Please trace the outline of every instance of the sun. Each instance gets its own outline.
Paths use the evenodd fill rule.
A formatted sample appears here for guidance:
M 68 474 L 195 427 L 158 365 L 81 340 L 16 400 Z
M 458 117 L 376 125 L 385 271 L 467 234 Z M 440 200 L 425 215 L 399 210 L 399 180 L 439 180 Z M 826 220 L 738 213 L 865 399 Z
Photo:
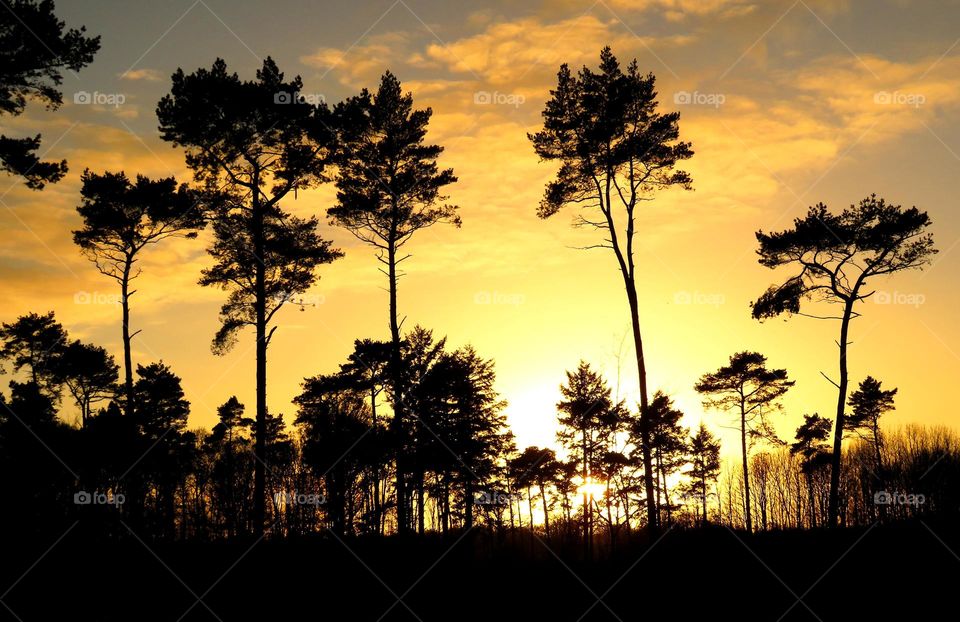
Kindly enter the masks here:
M 585 480 L 581 477 L 576 478 L 576 482 L 578 483 L 577 490 L 577 495 L 588 497 L 592 499 L 603 497 L 606 491 L 606 484 L 599 480 L 595 479 L 591 476 L 587 476 Z

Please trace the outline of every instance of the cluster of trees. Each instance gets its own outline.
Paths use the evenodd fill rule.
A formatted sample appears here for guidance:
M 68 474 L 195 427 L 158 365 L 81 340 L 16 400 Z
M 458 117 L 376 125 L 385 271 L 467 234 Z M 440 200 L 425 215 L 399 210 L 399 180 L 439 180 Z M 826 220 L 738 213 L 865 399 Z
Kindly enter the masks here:
M 926 491 L 912 446 L 896 454 L 880 428 L 880 416 L 893 408 L 895 392 L 869 376 L 848 396 L 847 333 L 875 277 L 924 266 L 935 253 L 928 214 L 871 196 L 838 214 L 819 204 L 783 232 L 757 233 L 761 265 L 795 271 L 752 303 L 752 315 L 760 320 L 786 313 L 837 319 L 840 330 L 836 417 L 806 416 L 791 445 L 777 437 L 771 419 L 794 382 L 757 352 L 741 352 L 694 384 L 708 408 L 732 415 L 740 439 L 740 467 L 721 479 L 720 444 L 704 425 L 691 433 L 669 395 L 648 388 L 634 246 L 641 206 L 670 188 L 691 189 L 692 177 L 677 167 L 694 152 L 680 137 L 678 112 L 659 113 L 654 75 L 641 73 L 635 60 L 624 70 L 607 47 L 597 70 L 562 67 L 543 113 L 543 129 L 529 137 L 538 156 L 560 164 L 537 212 L 544 219 L 569 206 L 580 209 L 576 224 L 600 231 L 597 247 L 611 250 L 623 280 L 636 356 L 640 397 L 635 409 L 614 400 L 604 379 L 584 362 L 567 375 L 558 407 L 562 456 L 539 446 L 517 451 L 495 389 L 494 365 L 469 347 L 453 351 L 423 327 L 404 331 L 397 294 L 406 243 L 420 230 L 443 222 L 459 227 L 461 217 L 443 192 L 458 178 L 438 163 L 443 147 L 425 142 L 431 109 L 416 109 L 395 75 L 385 72 L 375 93 L 365 90 L 332 107 L 306 101 L 299 76 L 289 81 L 269 57 L 251 81 L 229 72 L 223 59 L 189 74 L 179 69 L 157 109 L 161 138 L 182 150 L 193 181 L 84 170 L 74 242 L 100 272 L 118 284 L 121 306 L 122 366 L 100 346 L 70 339 L 53 314 L 27 314 L 2 326 L 0 355 L 16 375 L 0 411 L 0 444 L 5 490 L 34 499 L 48 520 L 92 510 L 160 537 L 224 537 L 265 532 L 307 533 L 326 526 L 340 533 L 424 532 L 489 524 L 581 535 L 588 549 L 600 530 L 613 542 L 621 531 L 718 520 L 744 527 L 839 525 L 951 507 L 944 503 L 880 509 L 864 500 L 896 482 Z M 194 239 L 209 229 L 211 263 L 198 282 L 226 292 L 212 351 L 224 354 L 249 327 L 255 340 L 256 399 L 251 418 L 235 396 L 221 405 L 213 431 L 187 429 L 190 410 L 177 375 L 163 362 L 133 365 L 131 306 L 143 252 L 172 238 Z M 291 430 L 266 404 L 268 350 L 281 309 L 315 286 L 319 269 L 344 255 L 319 233 L 320 215 L 298 218 L 281 206 L 303 190 L 334 183 L 338 201 L 324 216 L 372 248 L 387 280 L 389 340 L 361 339 L 338 371 L 305 379 Z M 58 105 L 60 72 L 89 64 L 100 42 L 55 20 L 52 2 L 16 1 L 5 16 L 0 43 L 14 60 L 0 78 L 0 111 L 19 115 L 30 96 Z M 34 155 L 40 139 L 0 139 L 0 163 L 34 190 L 63 177 L 67 163 L 42 163 Z M 32 24 L 58 43 L 41 52 L 24 29 Z M 801 313 L 801 302 L 839 305 L 836 314 Z M 857 489 L 850 474 L 863 467 L 874 479 Z M 79 414 L 76 426 L 65 423 L 67 395 Z M 946 437 L 937 441 L 955 465 L 956 449 Z M 102 503 L 68 502 L 82 491 Z
M 273 534 L 298 535 L 330 529 L 339 534 L 387 534 L 399 531 L 397 503 L 406 504 L 410 530 L 420 533 L 485 526 L 498 531 L 533 530 L 547 537 L 614 547 L 620 537 L 646 526 L 640 408 L 614 400 L 608 382 L 585 361 L 565 375 L 558 410 L 560 456 L 552 448 L 518 448 L 504 421 L 503 402 L 494 389 L 494 366 L 469 347 L 451 350 L 428 330 L 415 326 L 401 342 L 401 372 L 407 392 L 403 438 L 392 436 L 392 348 L 389 341 L 359 340 L 338 371 L 305 379 L 290 428 L 281 414 L 267 414 L 263 457 L 267 479 L 265 519 Z M 127 529 L 156 538 L 227 538 L 257 533 L 259 517 L 255 510 L 256 422 L 234 396 L 217 408 L 218 423 L 210 430 L 188 428 L 191 409 L 177 375 L 163 362 L 137 367 L 130 413 L 124 410 L 126 391 L 113 357 L 101 348 L 72 339 L 52 315 L 28 314 L 0 327 L 1 357 L 24 381 L 11 380 L 9 398 L 0 395 L 0 490 L 23 501 L 20 511 L 3 515 L 4 526 L 27 532 L 78 517 L 97 517 L 95 524 L 108 535 L 123 535 Z M 768 368 L 761 354 L 741 351 L 716 372 L 704 374 L 696 384 L 707 404 L 732 416 L 744 449 L 741 465 L 721 463 L 720 442 L 702 422 L 694 431 L 682 425 L 683 414 L 666 393 L 653 394 L 648 413 L 658 525 L 691 527 L 711 523 L 753 530 L 818 527 L 829 523 L 830 420 L 806 414 L 791 443 L 778 438 L 769 419 L 792 384 L 785 370 Z M 841 483 L 841 522 L 847 525 L 956 512 L 960 499 L 960 438 L 946 430 L 913 428 L 884 434 L 880 418 L 893 409 L 896 391 L 869 377 L 852 393 Z M 403 497 L 396 499 L 397 453 L 404 454 Z M 71 425 L 61 416 L 69 399 L 84 416 Z

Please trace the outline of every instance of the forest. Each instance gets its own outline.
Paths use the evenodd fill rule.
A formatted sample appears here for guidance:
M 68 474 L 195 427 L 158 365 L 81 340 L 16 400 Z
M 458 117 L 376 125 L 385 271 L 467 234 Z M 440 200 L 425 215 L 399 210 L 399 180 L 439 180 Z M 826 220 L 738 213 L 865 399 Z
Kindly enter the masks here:
M 651 74 L 605 47 L 592 67 L 559 66 L 538 130 L 527 136 L 534 156 L 557 172 L 533 210 L 543 220 L 569 211 L 620 275 L 639 390 L 636 404 L 617 398 L 610 378 L 572 351 L 555 410 L 559 428 L 554 446 L 518 446 L 496 389 L 496 365 L 479 344 L 453 348 L 444 334 L 406 318 L 401 277 L 417 268 L 405 245 L 424 229 L 461 226 L 461 209 L 447 197 L 458 176 L 427 136 L 432 115 L 385 66 L 379 83 L 334 104 L 305 97 L 301 77 L 290 77 L 268 56 L 254 76 L 239 76 L 221 59 L 203 59 L 174 73 L 155 112 L 161 138 L 181 153 L 193 179 L 151 178 L 135 170 L 102 170 L 98 161 L 68 163 L 82 174 L 75 229 L 63 233 L 116 295 L 115 326 L 124 346 L 119 353 L 75 337 L 53 309 L 26 309 L 0 323 L 0 357 L 9 385 L 0 396 L 0 533 L 6 545 L 0 612 L 17 620 L 50 619 L 25 612 L 92 598 L 102 619 L 180 619 L 240 619 L 284 611 L 284 602 L 325 585 L 321 603 L 293 605 L 303 613 L 333 606 L 335 619 L 475 618 L 488 617 L 571 616 L 556 593 L 584 590 L 585 620 L 733 611 L 750 620 L 764 604 L 783 605 L 783 619 L 834 619 L 872 610 L 860 603 L 844 609 L 819 591 L 810 597 L 781 578 L 808 566 L 829 572 L 837 556 L 876 528 L 883 539 L 858 558 L 858 571 L 835 570 L 847 594 L 898 594 L 912 603 L 956 579 L 960 501 L 960 434 L 944 426 L 897 424 L 897 378 L 875 378 L 862 365 L 847 367 L 850 323 L 871 309 L 877 281 L 928 267 L 938 250 L 928 212 L 871 194 L 844 208 L 817 203 L 783 230 L 756 230 L 755 259 L 771 273 L 745 311 L 758 322 L 817 318 L 837 352 L 822 366 L 836 396 L 835 412 L 807 412 L 791 437 L 776 432 L 785 396 L 805 389 L 760 351 L 735 351 L 709 369 L 691 369 L 688 380 L 712 420 L 690 429 L 670 393 L 650 385 L 642 331 L 643 267 L 637 260 L 638 214 L 662 193 L 691 191 L 697 182 L 682 166 L 694 156 L 698 137 L 681 132 L 680 113 L 664 110 Z M 177 369 L 161 360 L 136 360 L 138 281 L 146 254 L 169 244 L 201 244 L 210 258 L 196 285 L 222 291 L 219 331 L 209 337 L 215 355 L 249 344 L 255 363 L 255 404 L 231 396 L 218 406 L 213 429 L 197 427 Z M 354 336 L 352 353 L 334 369 L 317 369 L 285 412 L 268 409 L 270 346 L 283 308 L 309 306 L 308 292 L 345 254 L 324 236 L 325 227 L 342 228 L 365 245 L 386 289 L 382 334 Z M 102 39 L 59 20 L 50 1 L 10 0 L 0 18 L 0 115 L 16 118 L 29 105 L 60 106 L 63 75 L 94 64 Z M 0 139 L 0 166 L 6 176 L 41 194 L 68 174 L 67 162 L 44 161 L 40 135 Z M 336 190 L 336 204 L 306 219 L 284 209 L 297 193 L 327 185 Z M 923 552 L 912 574 L 885 561 L 900 546 Z M 492 583 L 499 578 L 527 597 L 514 613 Z M 631 575 L 636 598 L 614 588 L 650 552 L 650 568 Z M 737 445 L 722 446 L 717 427 L 736 431 Z M 873 584 L 872 572 L 882 562 L 898 569 Z M 684 607 L 675 600 L 698 585 L 702 596 Z M 21 572 L 51 553 L 20 588 Z M 423 586 L 392 587 L 433 571 Z M 63 586 L 63 604 L 38 596 Z M 353 594 L 355 605 L 330 605 L 340 594 Z

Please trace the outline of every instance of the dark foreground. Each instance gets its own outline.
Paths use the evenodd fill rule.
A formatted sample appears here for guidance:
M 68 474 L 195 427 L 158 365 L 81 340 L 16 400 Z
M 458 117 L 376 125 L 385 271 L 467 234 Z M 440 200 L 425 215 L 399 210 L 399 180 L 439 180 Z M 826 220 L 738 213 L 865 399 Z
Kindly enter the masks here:
M 597 552 L 598 561 L 585 562 L 580 546 L 553 540 L 549 543 L 524 533 L 501 537 L 482 532 L 408 540 L 339 539 L 332 535 L 308 540 L 216 543 L 146 543 L 129 534 L 122 542 L 98 542 L 85 534 L 83 523 L 75 525 L 56 545 L 57 534 L 42 542 L 6 541 L 0 565 L 0 620 L 38 621 L 245 620 L 586 620 L 891 620 L 906 614 L 911 620 L 958 619 L 960 612 L 960 526 L 928 522 L 857 530 L 771 533 L 748 536 L 721 528 L 667 533 L 656 545 L 638 537 L 619 543 L 615 553 Z

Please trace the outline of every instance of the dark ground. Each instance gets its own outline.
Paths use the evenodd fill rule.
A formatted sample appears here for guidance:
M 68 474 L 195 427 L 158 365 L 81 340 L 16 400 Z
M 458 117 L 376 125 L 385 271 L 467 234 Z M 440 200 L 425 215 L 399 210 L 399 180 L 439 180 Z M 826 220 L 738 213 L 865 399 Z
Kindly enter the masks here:
M 513 543 L 480 531 L 405 541 L 324 537 L 287 541 L 211 543 L 143 543 L 131 535 L 121 541 L 95 541 L 80 522 L 51 548 L 60 533 L 41 542 L 7 539 L 0 566 L 0 620 L 46 621 L 249 620 L 590 620 L 824 620 L 960 620 L 960 526 L 928 522 L 857 530 L 766 533 L 750 536 L 720 528 L 669 533 L 652 547 L 640 538 L 620 543 L 615 554 L 597 553 L 604 560 L 584 563 L 580 546 L 515 534 Z

